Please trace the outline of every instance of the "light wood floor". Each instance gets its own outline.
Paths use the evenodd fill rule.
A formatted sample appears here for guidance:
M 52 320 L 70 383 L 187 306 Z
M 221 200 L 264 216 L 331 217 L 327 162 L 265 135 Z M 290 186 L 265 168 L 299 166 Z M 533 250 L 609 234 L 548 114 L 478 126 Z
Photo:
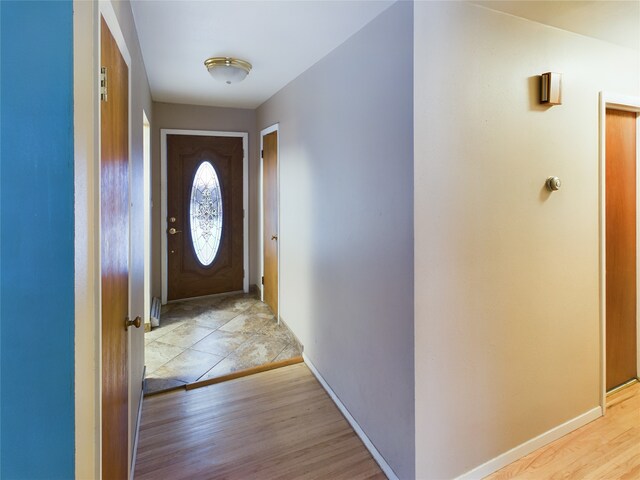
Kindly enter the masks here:
M 136 480 L 189 479 L 385 479 L 384 474 L 329 397 L 303 363 L 193 390 L 169 392 L 144 399 L 135 473 Z
M 608 406 L 606 415 L 538 450 L 500 470 L 487 478 L 493 480 L 509 479 L 513 478 L 538 480 L 543 479 L 600 479 L 604 480 L 623 479 L 640 479 L 640 384 L 636 384 L 609 397 L 607 402 Z

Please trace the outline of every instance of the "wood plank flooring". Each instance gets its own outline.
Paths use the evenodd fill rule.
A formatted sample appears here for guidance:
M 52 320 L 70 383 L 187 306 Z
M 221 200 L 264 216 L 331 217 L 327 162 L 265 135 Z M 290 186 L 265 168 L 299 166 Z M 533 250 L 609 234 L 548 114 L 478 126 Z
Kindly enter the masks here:
M 520 479 L 524 480 L 555 479 L 594 479 L 611 480 L 640 479 L 640 384 L 635 384 L 610 396 L 607 401 L 608 406 L 606 415 L 511 464 L 488 477 L 489 480 Z
M 326 393 L 303 363 L 189 391 L 173 391 L 144 399 L 135 473 L 136 480 L 190 479 L 385 479 L 384 474 Z

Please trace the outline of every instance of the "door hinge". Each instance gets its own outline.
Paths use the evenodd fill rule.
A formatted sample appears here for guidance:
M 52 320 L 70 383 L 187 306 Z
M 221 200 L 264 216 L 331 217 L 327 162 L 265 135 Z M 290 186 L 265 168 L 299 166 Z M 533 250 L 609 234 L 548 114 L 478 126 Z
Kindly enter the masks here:
M 100 100 L 106 102 L 107 100 L 107 68 L 105 67 L 101 67 L 100 74 Z
M 261 158 L 265 157 L 264 156 L 264 151 L 262 148 L 261 153 Z
M 243 268 L 243 278 L 245 278 L 245 271 Z
M 264 276 L 262 276 L 261 283 L 262 281 L 262 285 L 264 285 Z

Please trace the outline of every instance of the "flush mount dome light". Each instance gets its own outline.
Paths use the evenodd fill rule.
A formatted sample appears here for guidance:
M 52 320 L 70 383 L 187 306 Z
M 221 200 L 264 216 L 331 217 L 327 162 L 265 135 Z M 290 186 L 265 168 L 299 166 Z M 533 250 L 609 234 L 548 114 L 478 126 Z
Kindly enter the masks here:
M 251 64 L 243 60 L 227 57 L 213 57 L 206 60 L 204 64 L 211 76 L 215 79 L 224 82 L 228 84 L 240 82 L 246 77 L 252 68 Z

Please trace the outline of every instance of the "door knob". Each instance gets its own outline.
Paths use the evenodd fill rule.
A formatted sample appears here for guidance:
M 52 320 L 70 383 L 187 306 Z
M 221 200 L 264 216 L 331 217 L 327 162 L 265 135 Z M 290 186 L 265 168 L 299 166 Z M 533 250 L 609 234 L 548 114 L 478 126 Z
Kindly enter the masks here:
M 278 240 L 278 236 L 276 235 L 272 235 L 271 240 Z
M 142 323 L 142 320 L 140 316 L 136 316 L 135 320 L 130 320 L 129 317 L 126 317 L 125 322 L 125 331 L 126 329 L 127 331 L 130 326 L 134 326 L 139 329 Z
M 181 232 L 180 230 L 176 230 L 176 229 L 172 227 L 168 231 L 169 234 L 174 235 L 178 233 L 182 233 Z
M 546 188 L 550 191 L 557 191 L 560 189 L 561 185 L 561 181 L 558 177 L 554 176 L 550 177 L 548 177 L 545 183 Z

